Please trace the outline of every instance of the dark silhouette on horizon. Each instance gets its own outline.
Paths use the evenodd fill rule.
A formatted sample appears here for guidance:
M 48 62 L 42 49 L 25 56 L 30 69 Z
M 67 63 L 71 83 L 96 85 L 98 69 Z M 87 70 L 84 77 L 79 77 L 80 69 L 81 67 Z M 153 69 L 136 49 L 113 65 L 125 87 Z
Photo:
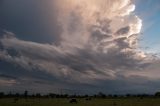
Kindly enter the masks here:
M 150 95 L 152 94 L 128 94 L 124 95 L 108 94 L 108 95 L 101 92 L 98 93 L 93 95 L 86 95 L 88 94 L 82 95 L 75 95 L 77 94 L 71 95 L 67 94 L 63 94 L 49 93 L 44 95 L 40 93 L 30 94 L 29 95 L 29 91 L 25 90 L 24 93 L 14 93 L 10 92 L 8 93 L 0 92 L 0 99 L 3 98 L 15 98 L 15 102 L 19 100 L 16 98 L 25 98 L 23 99 L 32 98 L 70 98 L 72 100 L 74 98 L 85 98 L 86 101 L 89 101 L 93 99 L 91 98 L 128 98 L 137 97 L 142 99 L 146 97 L 151 98 L 149 97 L 160 98 L 160 92 L 155 92 L 157 93 Z

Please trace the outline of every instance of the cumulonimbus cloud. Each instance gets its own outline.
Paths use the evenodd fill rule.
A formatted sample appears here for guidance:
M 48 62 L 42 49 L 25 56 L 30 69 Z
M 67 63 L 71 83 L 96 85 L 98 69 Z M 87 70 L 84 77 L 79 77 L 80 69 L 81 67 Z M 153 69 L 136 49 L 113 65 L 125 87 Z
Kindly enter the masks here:
M 111 45 L 115 47 L 120 45 L 116 45 L 115 41 L 123 38 L 123 42 L 130 48 L 137 46 L 137 39 L 141 30 L 142 24 L 142 20 L 137 16 L 131 13 L 135 10 L 135 5 L 129 0 L 100 0 L 98 1 L 94 0 L 90 0 L 86 1 L 84 0 L 78 1 L 80 0 L 74 0 L 68 1 L 60 0 L 57 4 L 57 8 L 58 8 L 60 12 L 59 17 L 59 22 L 61 23 L 63 30 L 62 36 L 63 42 L 61 42 L 61 46 L 65 48 L 68 47 L 67 49 L 70 48 L 83 48 L 90 44 L 90 45 L 94 46 L 91 48 L 97 49 L 101 48 L 104 52 L 108 50 L 104 48 L 109 48 L 108 43 L 113 44 Z M 94 42 L 90 40 L 94 38 Z M 64 4 L 68 4 L 69 5 L 64 5 Z M 125 49 L 126 47 L 122 48 Z
M 54 77 L 70 82 L 92 83 L 98 80 L 117 80 L 120 76 L 126 77 L 139 74 L 132 74 L 132 72 L 136 72 L 144 70 L 147 65 L 153 63 L 152 57 L 142 51 L 138 50 L 138 40 L 142 25 L 142 21 L 139 17 L 134 14 L 135 5 L 129 0 L 65 0 L 58 0 L 53 2 L 58 6 L 54 7 L 59 11 L 58 17 L 59 19 L 59 23 L 63 29 L 61 37 L 62 39 L 58 45 L 50 44 L 44 44 L 28 41 L 26 41 L 16 38 L 13 33 L 8 32 L 2 35 L 5 35 L 0 38 L 0 59 L 11 63 L 16 64 L 28 70 L 40 70 L 50 74 Z M 142 75 L 145 76 L 145 74 Z

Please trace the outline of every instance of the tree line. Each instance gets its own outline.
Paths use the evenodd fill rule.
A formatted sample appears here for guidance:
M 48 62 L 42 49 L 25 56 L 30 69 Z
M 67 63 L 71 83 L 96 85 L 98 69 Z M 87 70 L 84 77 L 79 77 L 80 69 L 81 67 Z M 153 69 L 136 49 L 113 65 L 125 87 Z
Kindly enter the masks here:
M 43 95 L 45 94 L 37 93 L 33 94 L 29 94 L 29 93 L 26 89 L 26 91 L 23 92 L 25 93 L 14 93 L 10 92 L 8 93 L 0 92 L 0 98 L 16 98 L 14 97 L 21 98 L 86 98 L 90 97 L 95 98 L 118 98 L 122 97 L 126 98 L 124 97 L 128 98 L 133 97 L 138 97 L 142 98 L 147 97 L 160 97 L 160 92 L 156 92 L 156 93 L 152 95 L 148 94 L 128 94 L 124 95 L 108 94 L 108 95 L 101 92 L 98 93 L 93 95 L 86 95 L 88 94 L 84 95 L 75 95 L 77 94 L 72 95 L 66 94 L 62 94 L 50 93 Z

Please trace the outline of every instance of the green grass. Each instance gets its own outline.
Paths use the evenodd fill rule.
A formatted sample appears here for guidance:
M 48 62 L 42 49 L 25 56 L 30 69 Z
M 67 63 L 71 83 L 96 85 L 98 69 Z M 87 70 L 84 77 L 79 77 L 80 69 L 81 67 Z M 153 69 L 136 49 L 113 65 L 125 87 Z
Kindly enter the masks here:
M 87 101 L 84 99 L 78 99 L 78 103 L 77 104 L 73 104 L 69 103 L 69 99 L 26 99 L 28 100 L 24 99 L 20 99 L 15 103 L 13 98 L 7 98 L 3 99 L 0 99 L 0 106 L 160 106 L 160 98 L 146 98 L 142 99 L 138 98 L 129 98 L 113 99 L 92 99 L 91 101 Z

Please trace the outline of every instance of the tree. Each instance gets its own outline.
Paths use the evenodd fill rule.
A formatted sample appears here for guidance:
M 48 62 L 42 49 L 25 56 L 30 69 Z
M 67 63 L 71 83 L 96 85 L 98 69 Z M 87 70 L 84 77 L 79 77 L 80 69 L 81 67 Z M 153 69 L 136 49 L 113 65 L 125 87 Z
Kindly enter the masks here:
M 0 92 L 0 98 L 4 97 L 5 93 L 4 95 L 4 92 Z
M 24 91 L 24 96 L 25 98 L 28 97 L 28 91 L 26 91 L 28 90 Z
M 15 94 L 16 97 L 20 97 L 20 94 L 18 93 Z
M 156 92 L 155 95 L 156 97 L 160 97 L 160 92 Z
M 56 96 L 56 94 L 52 93 L 51 92 L 48 96 L 52 98 L 55 98 Z
M 43 97 L 42 96 L 40 93 L 36 93 L 36 97 L 39 98 Z
M 104 93 L 100 92 L 98 93 L 98 97 L 102 98 L 106 98 L 106 95 Z

